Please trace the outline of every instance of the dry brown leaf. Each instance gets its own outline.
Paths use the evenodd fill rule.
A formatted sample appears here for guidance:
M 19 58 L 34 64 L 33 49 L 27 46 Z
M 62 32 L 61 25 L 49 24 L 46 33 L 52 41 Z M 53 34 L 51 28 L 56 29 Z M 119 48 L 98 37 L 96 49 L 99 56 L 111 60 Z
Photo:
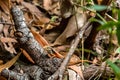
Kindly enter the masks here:
M 44 38 L 50 43 L 53 43 L 55 41 L 58 36 L 60 32 L 56 31 L 51 31 L 50 33 L 44 34 Z M 41 30 L 40 33 L 41 34 L 43 33 L 41 32 L 46 30 Z M 50 44 L 51 46 L 53 45 L 51 44 Z
M 63 56 L 58 52 L 54 49 L 52 48 L 53 51 L 56 56 L 56 57 L 60 58 L 64 58 L 64 56 Z
M 3 24 L 0 24 L 0 34 L 3 30 Z
M 17 3 L 20 3 L 24 1 L 25 0 L 16 0 Z
M 68 22 L 68 24 L 65 30 L 64 31 L 61 35 L 56 39 L 56 41 L 54 42 L 55 45 L 61 45 L 61 44 L 64 44 L 65 43 L 67 38 L 71 37 L 72 36 L 75 35 L 75 33 L 77 33 L 78 30 L 83 27 L 83 25 L 84 25 L 87 19 L 87 15 L 85 13 L 77 13 L 77 14 L 70 18 L 69 22 Z M 78 24 L 76 25 L 76 23 Z M 76 22 L 77 21 L 77 22 Z M 77 26 L 78 25 L 78 26 Z
M 83 74 L 81 69 L 80 66 L 72 65 L 74 66 L 68 66 L 68 67 L 76 72 L 80 75 L 83 80 L 84 80 Z
M 94 58 L 93 62 L 91 63 L 96 64 L 97 64 L 98 61 L 97 58 Z
M 13 46 L 12 43 L 8 43 L 8 45 L 5 43 L 3 43 L 5 49 L 11 53 L 16 53 L 16 51 Z
M 17 41 L 13 38 L 9 38 L 3 37 L 4 38 L 0 38 L 0 41 L 3 43 L 14 43 L 12 42 L 17 43 Z
M 23 49 L 21 47 L 21 50 L 24 55 L 30 62 L 35 63 L 28 53 Z
M 6 38 L 7 37 L 9 36 L 9 30 L 8 32 L 9 28 L 9 25 L 5 25 L 3 29 L 3 32 Z
M 70 60 L 68 65 L 70 66 L 73 65 L 78 64 L 83 62 L 84 64 L 84 62 L 93 63 L 92 61 L 86 60 L 80 60 L 80 59 L 77 55 L 73 54 Z M 60 52 L 65 58 L 67 54 L 67 53 L 68 52 Z
M 21 54 L 20 52 L 19 54 L 18 54 L 12 59 L 6 63 L 2 65 L 0 65 L 0 72 L 5 69 L 8 68 L 10 68 L 18 59 Z
M 10 0 L 0 0 L 0 6 L 5 13 L 9 14 L 8 1 Z
M 74 1 L 72 0 L 62 0 L 60 4 L 62 5 L 60 5 L 61 9 L 60 7 L 61 16 L 65 18 L 67 18 L 74 14 L 75 13 L 73 8 L 73 4 L 71 4 L 71 1 Z
M 39 5 L 39 3 L 42 4 L 42 0 L 41 1 L 37 0 L 33 0 L 32 3 L 35 5 Z
M 47 46 L 50 44 L 38 33 L 31 29 L 31 31 L 35 38 L 39 43 L 42 47 Z
M 43 0 L 43 5 L 44 9 L 49 10 L 51 10 L 52 2 L 52 0 Z
M 57 50 L 59 52 L 67 52 L 70 47 L 70 45 L 62 45 L 54 48 L 56 49 L 54 50 Z M 52 46 L 52 45 L 51 44 L 51 46 Z
M 7 80 L 4 76 L 0 76 L 0 80 Z
M 3 60 L 0 60 L 0 65 L 4 64 L 3 63 Z
M 93 63 L 93 61 L 85 60 L 80 60 L 80 59 L 77 55 L 73 54 L 68 64 L 70 66 L 78 64 L 84 62 L 82 63 L 86 62 L 94 64 Z M 63 52 L 65 51 L 59 53 L 61 53 L 65 58 L 67 54 L 67 52 Z M 58 49 L 57 50 L 58 52 Z M 96 64 L 97 64 L 97 63 L 96 62 Z
M 1 16 L 4 22 L 6 22 L 11 23 L 10 18 L 8 15 L 1 11 Z M 6 26 L 5 24 L 4 26 Z
M 114 45 L 119 46 L 118 41 L 116 34 L 112 34 L 111 39 L 111 41 Z
M 0 40 L 3 44 L 5 49 L 11 53 L 16 53 L 16 49 L 15 51 L 14 47 L 12 43 L 17 43 L 17 41 L 15 39 L 11 38 L 0 38 Z M 6 45 L 6 43 L 7 43 L 7 44 Z
M 47 51 L 47 48 L 51 49 L 53 52 L 52 54 L 55 54 L 56 57 L 58 57 L 58 58 L 63 58 L 63 56 L 59 53 L 57 51 L 50 47 L 49 43 L 41 35 L 34 31 L 34 30 L 31 29 L 31 31 L 37 41 L 38 41 L 38 42 L 43 48 L 46 48 Z M 51 54 L 51 53 L 50 54 Z
M 53 0 L 43 0 L 43 5 L 44 9 L 46 9 L 50 14 L 54 14 L 58 15 L 62 14 L 60 12 L 60 2 Z
M 78 63 L 80 60 L 81 59 L 77 56 L 73 54 L 70 60 L 69 65 L 72 65 Z
M 45 17 L 45 15 L 41 12 L 40 11 L 36 6 L 26 2 L 21 2 L 21 4 L 25 6 L 27 9 L 28 7 L 28 9 L 31 13 L 32 14 L 33 14 L 35 18 L 34 19 L 36 24 L 38 25 L 42 25 L 49 22 L 51 20 L 49 18 Z

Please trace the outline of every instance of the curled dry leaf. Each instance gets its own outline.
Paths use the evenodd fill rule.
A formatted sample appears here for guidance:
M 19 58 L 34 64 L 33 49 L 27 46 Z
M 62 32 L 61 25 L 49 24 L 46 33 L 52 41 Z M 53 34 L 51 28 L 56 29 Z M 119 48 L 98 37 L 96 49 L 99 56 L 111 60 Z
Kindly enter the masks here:
M 5 49 L 11 53 L 16 53 L 16 50 L 14 48 L 12 43 L 17 43 L 17 41 L 13 38 L 8 38 L 4 37 L 6 38 L 0 38 L 0 40 L 3 44 Z M 7 44 L 6 45 L 6 43 L 7 43 Z
M 54 43 L 56 45 L 60 45 L 66 42 L 66 39 L 73 36 L 74 35 L 76 35 L 74 34 L 78 32 L 77 31 L 81 28 L 82 28 L 85 23 L 87 19 L 87 15 L 84 13 L 85 14 L 80 13 L 76 13 L 75 15 L 71 17 L 66 28 L 62 34 L 58 37 Z M 77 25 L 78 25 L 78 26 L 77 27 Z
M 16 51 L 13 46 L 12 43 L 8 43 L 8 45 L 5 43 L 3 43 L 4 47 L 8 52 L 12 53 L 16 53 Z

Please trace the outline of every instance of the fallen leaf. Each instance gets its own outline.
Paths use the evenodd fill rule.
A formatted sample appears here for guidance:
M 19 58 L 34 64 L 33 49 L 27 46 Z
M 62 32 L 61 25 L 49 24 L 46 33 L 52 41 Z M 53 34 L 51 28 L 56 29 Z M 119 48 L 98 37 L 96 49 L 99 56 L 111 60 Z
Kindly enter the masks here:
M 0 0 L 0 6 L 5 13 L 9 14 L 8 1 L 10 0 Z
M 68 66 L 68 67 L 78 73 L 82 79 L 83 80 L 84 80 L 83 74 L 81 69 L 80 66 L 72 65 L 73 66 Z
M 82 28 L 85 23 L 87 19 L 87 17 L 85 13 L 84 14 L 80 13 L 75 13 L 77 14 L 70 18 L 70 19 L 66 28 L 63 33 L 59 36 L 53 44 L 58 45 L 64 44 L 65 43 L 67 38 L 72 37 L 74 35 L 76 35 L 74 34 L 78 32 L 77 31 L 81 28 Z M 77 23 L 77 24 L 76 25 L 76 23 Z
M 14 38 L 10 38 L 6 37 L 8 38 L 4 37 L 2 38 L 0 38 L 0 41 L 3 43 L 14 43 L 12 42 L 17 43 L 17 42 Z
M 9 28 L 9 25 L 5 25 L 3 28 L 3 32 L 6 38 L 7 37 L 9 36 L 9 30 L 8 32 Z
M 51 10 L 52 0 L 43 0 L 43 5 L 44 9 L 49 10 Z
M 3 24 L 0 24 L 0 34 L 3 30 Z
M 50 44 L 38 33 L 31 29 L 31 31 L 35 38 L 42 47 L 47 46 Z
M 93 64 L 97 64 L 98 61 L 96 57 L 95 57 L 93 61 Z
M 70 46 L 71 45 L 60 45 L 62 46 L 55 47 L 55 50 L 59 52 L 67 52 L 69 50 Z M 51 45 L 52 47 L 52 44 Z
M 60 8 L 61 16 L 65 18 L 67 18 L 74 14 L 75 13 L 73 7 L 73 3 L 72 5 L 70 0 L 65 0 L 61 1 L 60 5 L 61 4 Z M 69 6 L 68 7 L 68 5 L 69 5 Z
M 20 52 L 19 54 L 18 54 L 12 59 L 6 63 L 2 65 L 0 65 L 0 72 L 5 69 L 8 68 L 10 68 L 18 59 L 21 54 Z
M 50 52 L 52 51 L 53 53 L 52 52 L 53 56 L 55 53 L 55 56 L 59 58 L 63 58 L 63 56 L 51 47 L 50 46 L 48 42 L 38 33 L 31 29 L 31 31 L 33 35 L 40 45 L 47 51 L 48 49 L 48 53 L 49 51 L 50 49 Z M 50 55 L 51 53 L 49 53 Z
M 38 25 L 42 25 L 46 23 L 49 23 L 50 19 L 45 16 L 36 6 L 31 4 L 32 3 L 28 3 L 23 1 L 23 2 L 20 3 L 27 8 L 28 8 L 28 9 L 31 13 L 31 15 L 32 13 L 35 18 L 34 19 L 36 24 Z
M 3 60 L 0 60 L 0 65 L 3 64 Z
M 43 0 L 43 5 L 44 9 L 45 9 L 50 13 L 48 14 L 52 14 L 61 15 L 60 8 L 60 2 L 59 1 L 51 0 Z
M 5 49 L 11 53 L 16 53 L 16 49 L 15 51 L 14 47 L 12 43 L 17 43 L 17 42 L 14 38 L 10 38 L 2 37 L 4 38 L 0 38 L 0 40 L 3 44 Z
M 23 49 L 21 47 L 21 50 L 24 55 L 30 62 L 35 63 L 28 53 Z
M 0 76 L 0 80 L 7 80 L 4 76 Z
M 4 43 L 3 44 L 5 49 L 11 53 L 16 53 L 16 51 L 13 46 L 12 43 L 6 43 L 8 44 Z
M 81 59 L 77 56 L 73 54 L 70 60 L 69 65 L 72 65 L 78 63 L 80 60 Z

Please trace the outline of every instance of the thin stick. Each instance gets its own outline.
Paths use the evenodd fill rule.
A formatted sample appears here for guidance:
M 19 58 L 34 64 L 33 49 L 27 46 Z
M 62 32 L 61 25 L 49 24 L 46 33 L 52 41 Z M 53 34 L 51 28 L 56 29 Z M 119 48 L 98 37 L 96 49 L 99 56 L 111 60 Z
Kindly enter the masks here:
M 14 26 L 14 24 L 5 22 L 0 22 L 0 24 L 6 25 L 10 25 Z
M 82 38 L 84 33 L 86 29 L 90 24 L 89 20 L 86 24 L 86 25 L 83 26 L 83 27 L 79 32 L 76 38 L 75 39 L 74 43 L 72 44 L 66 58 L 64 60 L 59 68 L 52 76 L 47 79 L 50 80 L 55 80 L 59 78 L 59 80 L 62 80 L 63 76 L 65 70 L 67 65 L 68 65 L 68 61 L 69 62 L 71 57 L 75 50 L 78 44 Z

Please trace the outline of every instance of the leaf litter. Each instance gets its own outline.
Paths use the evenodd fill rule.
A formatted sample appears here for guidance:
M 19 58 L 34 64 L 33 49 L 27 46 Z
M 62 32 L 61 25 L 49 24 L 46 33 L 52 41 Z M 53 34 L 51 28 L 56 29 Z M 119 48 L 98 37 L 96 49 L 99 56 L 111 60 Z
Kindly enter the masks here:
M 2 51 L 6 52 L 7 53 L 12 56 L 13 59 L 12 59 L 8 61 L 4 64 L 0 65 L 0 71 L 2 71 L 4 69 L 9 68 L 15 64 L 15 63 L 18 59 L 20 55 L 20 53 L 18 52 L 22 51 L 22 52 L 26 57 L 25 59 L 31 62 L 30 64 L 35 64 L 34 62 L 28 53 L 24 50 L 19 48 L 19 44 L 17 41 L 17 40 L 14 35 L 15 29 L 12 27 L 14 27 L 14 23 L 11 20 L 10 6 L 12 6 L 12 4 L 16 4 L 23 10 L 25 18 L 26 18 L 26 22 L 29 26 L 29 29 L 31 29 L 31 31 L 35 38 L 39 43 L 47 52 L 48 48 L 52 50 L 52 56 L 50 52 L 50 58 L 55 57 L 61 58 L 65 58 L 69 50 L 69 48 L 74 41 L 74 39 L 80 29 L 81 29 L 88 19 L 88 16 L 91 16 L 87 13 L 82 13 L 78 12 L 74 15 L 71 11 L 72 11 L 72 6 L 67 10 L 67 8 L 65 7 L 67 3 L 65 3 L 62 6 L 61 4 L 59 0 L 47 0 L 37 1 L 39 0 L 27 1 L 27 2 L 23 0 L 12 1 L 6 0 L 2 1 L 2 0 L 0 2 L 0 43 Z M 91 57 L 91 53 L 86 50 L 84 55 L 89 55 L 87 56 L 88 57 L 84 56 L 85 58 L 86 59 L 82 60 L 82 53 L 80 49 L 82 46 L 80 42 L 79 44 L 71 58 L 67 67 L 71 69 L 67 71 L 69 76 L 75 72 L 77 74 L 74 75 L 78 75 L 84 80 L 84 70 L 80 70 L 80 68 L 82 64 L 82 62 L 84 62 L 84 66 L 88 66 L 93 64 L 98 66 L 99 67 L 104 61 L 104 60 L 106 57 L 113 58 L 114 61 L 119 60 L 119 54 L 118 56 L 116 52 L 115 54 L 115 50 L 117 50 L 118 45 L 115 35 L 112 37 L 115 37 L 115 38 L 112 38 L 112 44 L 116 47 L 113 47 L 114 51 L 111 51 L 110 49 L 110 53 L 114 53 L 114 55 L 113 57 L 109 57 L 109 55 L 105 55 L 107 50 L 106 48 L 109 43 L 109 40 L 108 33 L 104 33 L 103 31 L 100 31 L 96 38 L 96 39 L 93 50 L 98 54 L 94 55 L 93 56 L 93 53 Z M 55 31 L 56 31 L 55 35 L 57 34 L 57 38 L 56 36 L 53 36 L 54 39 L 51 41 L 53 42 L 47 41 L 51 37 L 50 33 L 54 32 Z M 68 20 L 67 24 L 63 22 L 62 24 L 62 21 L 63 19 Z M 58 17 L 55 21 L 51 19 L 53 19 L 53 15 Z M 88 30 L 88 34 L 90 34 L 90 31 L 92 30 Z M 61 26 L 61 24 L 66 25 L 68 26 Z M 41 35 L 41 31 L 44 30 L 44 31 Z M 57 21 L 58 18 L 62 18 L 61 19 Z M 71 5 L 73 4 L 72 3 L 68 3 Z M 7 61 L 3 59 L 2 61 Z M 74 71 L 74 72 L 69 71 L 71 70 Z M 102 2 L 98 2 L 99 4 Z M 4 53 L 0 53 L 1 55 Z M 13 55 L 14 56 L 16 57 L 13 58 Z M 116 58 L 115 56 L 117 56 L 117 60 Z M 44 36 L 47 35 L 47 37 Z M 14 55 L 18 54 L 17 55 L 17 56 Z M 94 74 L 93 77 L 95 76 L 96 77 Z M 106 41 L 107 39 L 107 43 Z M 67 45 L 67 49 L 66 47 Z M 64 56 L 63 54 L 64 52 Z

